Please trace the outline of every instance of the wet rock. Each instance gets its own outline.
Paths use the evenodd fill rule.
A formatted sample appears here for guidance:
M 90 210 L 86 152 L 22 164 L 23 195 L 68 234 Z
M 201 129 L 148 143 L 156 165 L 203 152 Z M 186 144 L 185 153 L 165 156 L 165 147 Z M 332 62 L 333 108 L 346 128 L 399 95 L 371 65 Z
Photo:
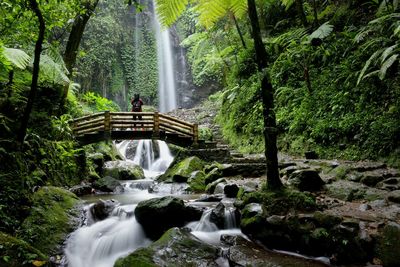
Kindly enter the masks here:
M 222 182 L 220 183 L 218 183 L 215 188 L 213 192 L 211 193 L 216 194 L 224 194 L 224 188 L 226 185 L 226 183 Z
M 282 176 L 286 176 L 289 177 L 289 175 L 293 173 L 295 171 L 299 169 L 299 167 L 295 165 L 294 166 L 290 166 L 285 168 L 280 171 L 280 172 Z
M 93 183 L 93 187 L 98 190 L 105 192 L 122 192 L 124 191 L 122 186 L 120 182 L 116 179 L 112 177 L 108 176 L 104 177 L 103 177 Z
M 198 193 L 199 192 L 204 192 L 206 187 L 205 182 L 205 173 L 201 171 L 194 171 L 196 172 L 192 172 L 187 182 L 189 185 L 191 191 L 194 192 Z
M 117 201 L 113 200 L 105 200 L 107 201 L 100 200 L 92 205 L 89 210 L 90 210 L 90 212 L 94 221 L 98 221 L 106 219 L 111 213 L 116 206 L 120 204 Z
M 204 182 L 207 186 L 208 185 L 211 183 L 213 183 L 221 178 L 223 175 L 221 170 L 217 168 L 215 168 L 206 174 L 206 176 Z
M 210 215 L 210 221 L 214 223 L 219 229 L 224 229 L 225 215 L 225 206 L 221 201 L 212 211 Z
M 377 185 L 380 182 L 384 180 L 383 174 L 380 172 L 374 171 L 376 172 L 368 172 L 363 174 L 363 176 L 360 181 L 364 184 L 368 186 L 373 187 Z
M 323 180 L 322 180 L 317 171 L 309 169 L 305 170 L 298 170 L 294 172 L 289 176 L 288 183 L 292 185 L 302 191 L 317 191 L 321 189 L 324 184 Z
M 380 182 L 376 185 L 377 188 L 390 191 L 400 190 L 400 177 L 393 177 L 386 179 Z
M 392 202 L 399 203 L 400 203 L 400 190 L 397 190 L 390 192 L 387 197 L 388 200 Z
M 175 182 L 187 182 L 188 180 L 191 176 L 193 172 L 202 170 L 204 166 L 204 162 L 197 157 L 193 156 L 185 159 L 173 165 L 169 168 L 168 168 L 166 172 L 158 178 L 157 179 L 158 181 Z
M 337 224 L 338 224 L 344 219 L 341 217 L 336 215 L 330 214 L 324 211 L 318 211 L 314 213 L 314 218 L 317 222 L 317 226 L 318 225 L 322 227 L 330 228 Z
M 383 231 L 378 243 L 377 252 L 385 267 L 395 267 L 400 266 L 400 226 L 399 224 L 393 222 L 389 222 L 383 229 Z
M 327 195 L 336 198 L 347 201 L 350 201 L 359 199 L 363 199 L 371 201 L 379 199 L 383 199 L 387 196 L 387 191 L 381 190 L 375 188 L 371 188 L 362 184 L 344 180 L 340 180 L 332 183 L 325 186 L 327 190 Z
M 273 215 L 271 216 L 269 216 L 266 220 L 268 224 L 278 226 L 283 224 L 285 219 L 285 216 Z
M 213 194 L 215 189 L 218 184 L 222 183 L 226 183 L 226 182 L 225 178 L 221 178 L 211 183 L 206 186 L 206 192 L 210 194 Z
M 205 195 L 194 201 L 197 202 L 220 202 L 223 198 L 224 196 L 221 194 L 217 195 Z
M 81 196 L 91 194 L 93 190 L 91 186 L 86 184 L 81 184 L 83 185 L 78 185 L 74 186 L 68 190 L 78 196 Z
M 180 266 L 203 267 L 207 266 L 214 267 L 218 267 L 217 258 L 218 260 L 218 248 L 214 246 L 205 243 L 201 241 L 194 236 L 186 229 L 172 228 L 165 233 L 161 238 L 146 248 L 142 248 L 137 250 L 126 257 L 120 259 L 115 263 L 114 267 L 121 267 L 144 266 L 148 267 L 167 266 Z
M 313 260 L 297 257 L 290 255 L 278 253 L 266 250 L 258 245 L 246 239 L 241 236 L 235 236 L 233 237 L 225 237 L 224 239 L 229 241 L 231 245 L 232 244 L 228 251 L 228 257 L 231 264 L 230 266 L 243 266 L 266 267 L 278 267 L 297 266 L 320 267 L 327 266 L 320 262 Z
M 229 198 L 234 198 L 236 197 L 239 190 L 239 187 L 235 184 L 227 184 L 226 186 L 225 184 L 224 191 L 225 195 Z
M 142 226 L 147 236 L 153 240 L 157 239 L 167 230 L 172 227 L 180 227 L 188 222 L 200 219 L 201 215 L 194 207 L 186 207 L 182 199 L 176 198 L 168 195 L 167 197 L 155 198 L 143 201 L 138 204 L 135 210 L 135 215 L 137 220 Z
M 143 169 L 139 166 L 131 162 L 127 161 L 110 161 L 105 163 L 104 174 L 106 176 L 110 176 L 118 180 L 134 180 L 143 179 L 145 178 Z

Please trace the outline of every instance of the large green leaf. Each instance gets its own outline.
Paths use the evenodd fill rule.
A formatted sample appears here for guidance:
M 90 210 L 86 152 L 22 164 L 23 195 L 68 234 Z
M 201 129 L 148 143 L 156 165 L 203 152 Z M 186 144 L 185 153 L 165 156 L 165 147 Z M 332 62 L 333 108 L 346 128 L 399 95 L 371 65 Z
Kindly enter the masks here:
M 162 24 L 169 27 L 170 26 L 175 22 L 184 11 L 189 2 L 189 0 L 155 0 L 156 10 L 160 20 Z
M 5 58 L 9 61 L 16 67 L 20 69 L 25 69 L 29 64 L 31 60 L 31 57 L 26 53 L 22 50 L 18 49 L 4 47 L 3 54 Z
M 326 22 L 323 24 L 316 30 L 312 33 L 310 34 L 309 39 L 310 40 L 314 39 L 315 38 L 323 39 L 327 37 L 333 30 L 333 25 L 329 24 L 329 22 Z
M 359 77 L 357 81 L 357 85 L 359 84 L 364 77 L 365 73 L 373 61 L 375 61 L 382 52 L 382 49 L 377 50 L 379 51 L 374 52 L 371 56 L 366 62 L 361 72 L 360 73 Z

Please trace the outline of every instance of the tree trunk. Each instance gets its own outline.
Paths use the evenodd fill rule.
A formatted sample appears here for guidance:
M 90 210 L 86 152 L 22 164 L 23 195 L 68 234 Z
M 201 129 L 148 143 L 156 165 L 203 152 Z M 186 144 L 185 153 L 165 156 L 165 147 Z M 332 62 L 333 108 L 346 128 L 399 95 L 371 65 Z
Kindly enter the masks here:
M 274 93 L 272 85 L 268 78 L 268 74 L 263 70 L 267 65 L 267 53 L 262 41 L 256 7 L 255 0 L 248 0 L 248 12 L 252 29 L 252 37 L 253 37 L 256 54 L 256 60 L 259 71 L 264 73 L 262 74 L 261 90 L 263 106 L 264 127 L 265 153 L 267 164 L 267 177 L 268 187 L 271 189 L 278 189 L 282 187 L 282 183 L 279 176 L 277 151 L 277 135 L 276 122 L 274 110 Z
M 30 8 L 33 10 L 39 21 L 39 33 L 38 38 L 35 45 L 33 66 L 32 77 L 31 88 L 27 102 L 27 105 L 24 112 L 21 122 L 20 129 L 17 136 L 17 140 L 22 144 L 24 140 L 27 131 L 30 115 L 32 110 L 36 95 L 37 91 L 39 74 L 39 69 L 40 57 L 42 49 L 42 45 L 44 40 L 45 30 L 45 22 L 40 9 L 36 0 L 29 0 Z
M 71 30 L 67 43 L 63 58 L 67 69 L 69 72 L 69 77 L 71 80 L 73 73 L 73 69 L 76 63 L 77 55 L 79 46 L 87 23 L 94 11 L 99 1 L 99 0 L 92 1 L 88 0 L 83 3 L 85 9 L 85 13 L 81 14 L 76 17 Z M 62 103 L 63 105 L 68 94 L 68 85 L 64 89 L 64 93 L 62 99 Z
M 245 41 L 243 37 L 243 35 L 241 31 L 238 23 L 234 14 L 232 12 L 231 16 L 235 24 L 235 26 L 239 35 L 240 39 L 242 43 L 242 45 L 246 50 L 247 48 Z
M 316 0 L 313 0 L 313 9 L 314 19 L 313 26 L 315 30 L 317 28 L 319 23 L 318 19 L 317 6 Z
M 302 23 L 305 28 L 309 26 L 308 25 L 307 19 L 305 15 L 303 4 L 303 1 L 301 0 L 295 0 L 295 3 L 298 15 L 300 16 L 300 19 Z

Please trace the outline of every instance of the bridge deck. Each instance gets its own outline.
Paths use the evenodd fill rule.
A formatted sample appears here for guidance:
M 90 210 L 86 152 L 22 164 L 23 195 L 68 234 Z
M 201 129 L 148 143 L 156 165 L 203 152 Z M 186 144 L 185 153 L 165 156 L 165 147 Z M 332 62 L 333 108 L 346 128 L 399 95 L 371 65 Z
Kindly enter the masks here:
M 72 126 L 73 132 L 77 140 L 83 144 L 87 144 L 97 142 L 104 140 L 127 140 L 156 139 L 161 140 L 184 147 L 193 146 L 210 147 L 214 144 L 206 144 L 203 140 L 199 140 L 198 133 L 198 125 L 186 122 L 170 116 L 156 112 L 112 112 L 106 111 L 78 118 L 72 121 Z

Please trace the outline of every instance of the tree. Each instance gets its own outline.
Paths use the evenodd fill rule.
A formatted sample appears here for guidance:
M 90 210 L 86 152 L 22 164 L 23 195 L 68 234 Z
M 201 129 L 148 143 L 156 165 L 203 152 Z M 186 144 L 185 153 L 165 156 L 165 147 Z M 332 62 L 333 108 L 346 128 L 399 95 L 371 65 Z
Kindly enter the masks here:
M 274 109 L 274 93 L 272 85 L 268 78 L 266 68 L 268 64 L 267 59 L 267 52 L 262 41 L 258 17 L 256 7 L 255 0 L 221 0 L 209 1 L 195 1 L 196 7 L 200 12 L 199 19 L 207 24 L 212 25 L 221 18 L 221 14 L 225 14 L 226 10 L 239 11 L 247 11 L 251 23 L 252 35 L 254 43 L 256 61 L 261 77 L 261 96 L 263 104 L 264 128 L 265 148 L 265 152 L 267 164 L 267 171 L 268 187 L 272 189 L 278 189 L 283 186 L 279 176 L 277 150 L 277 136 L 276 123 Z M 185 9 L 189 1 L 167 0 L 157 0 L 157 10 L 163 23 L 167 26 L 172 24 L 181 14 Z
M 41 11 L 36 0 L 29 0 L 30 7 L 37 17 L 39 24 L 39 33 L 38 38 L 35 45 L 34 55 L 34 59 L 32 77 L 31 87 L 26 108 L 22 117 L 20 129 L 18 133 L 17 140 L 22 144 L 25 137 L 28 126 L 29 119 L 35 99 L 37 91 L 39 75 L 39 69 L 40 57 L 45 34 L 46 25 Z

